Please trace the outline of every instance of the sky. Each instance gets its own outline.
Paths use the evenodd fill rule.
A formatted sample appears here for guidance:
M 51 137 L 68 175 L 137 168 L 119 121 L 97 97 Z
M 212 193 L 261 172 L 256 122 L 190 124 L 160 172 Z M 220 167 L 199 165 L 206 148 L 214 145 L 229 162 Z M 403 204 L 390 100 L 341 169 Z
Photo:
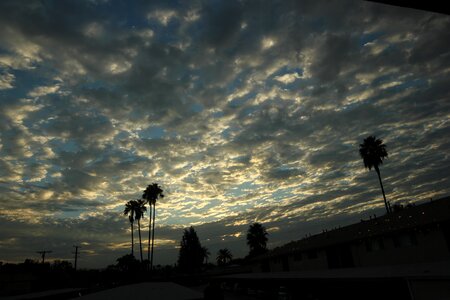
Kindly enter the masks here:
M 343 226 L 384 212 L 384 204 L 376 172 L 365 169 L 358 150 L 364 138 L 372 134 L 384 141 L 389 155 L 380 168 L 387 198 L 392 203 L 410 203 L 450 195 L 450 92 L 450 16 L 362 1 L 117 1 L 109 0 L 73 1 L 0 1 L 0 262 L 22 262 L 25 258 L 39 259 L 38 250 L 53 250 L 48 259 L 72 259 L 73 244 L 82 246 L 78 265 L 82 268 L 100 268 L 114 263 L 116 258 L 130 252 L 130 225 L 123 211 L 126 201 L 140 198 L 146 185 L 156 182 L 163 188 L 165 197 L 157 203 L 155 264 L 172 264 L 176 262 L 183 229 L 193 225 L 214 262 L 218 249 L 226 247 L 238 258 L 248 254 L 245 237 L 249 224 L 261 222 L 269 232 L 269 249 L 337 226 Z M 143 226 L 143 238 L 145 242 L 148 230 Z

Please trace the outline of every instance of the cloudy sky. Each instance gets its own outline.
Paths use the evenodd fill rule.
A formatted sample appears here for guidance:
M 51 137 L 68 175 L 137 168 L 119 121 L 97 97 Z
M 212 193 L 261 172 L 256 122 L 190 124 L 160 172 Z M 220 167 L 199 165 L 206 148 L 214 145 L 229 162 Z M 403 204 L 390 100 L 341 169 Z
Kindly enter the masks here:
M 375 213 L 383 214 L 384 206 L 376 173 L 365 169 L 358 152 L 359 143 L 370 134 L 384 140 L 389 156 L 380 169 L 390 203 L 404 203 L 450 195 L 450 122 L 450 16 L 359 1 L 131 1 L 86 1 L 0 1 L 0 260 L 21 262 L 26 258 L 38 258 L 37 250 L 52 250 L 51 259 L 72 259 L 72 245 L 82 245 L 80 267 L 104 267 L 130 250 L 129 221 L 122 213 L 126 201 L 139 198 L 147 185 L 155 181 L 163 187 L 166 197 L 157 204 L 156 264 L 175 263 L 183 229 L 194 224 L 203 245 L 209 248 L 213 258 L 220 247 L 228 247 L 237 258 L 246 255 L 245 232 L 251 222 L 262 222 L 269 231 L 270 248 L 335 226 L 348 224 Z

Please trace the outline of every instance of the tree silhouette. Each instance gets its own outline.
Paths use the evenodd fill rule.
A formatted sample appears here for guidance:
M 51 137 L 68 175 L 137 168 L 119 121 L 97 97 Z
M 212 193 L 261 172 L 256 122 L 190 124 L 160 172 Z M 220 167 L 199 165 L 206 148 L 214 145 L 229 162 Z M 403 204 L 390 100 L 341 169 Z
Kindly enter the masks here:
M 204 247 L 202 247 L 202 254 L 204 258 L 205 262 L 205 264 L 208 264 L 208 259 L 211 253 L 209 252 L 208 248 Z
M 72 262 L 71 264 L 70 262 L 63 260 L 56 260 L 51 264 L 51 268 L 52 270 L 61 271 L 69 271 L 73 270 Z
M 191 226 L 189 229 L 185 229 L 183 235 L 180 245 L 180 248 L 178 260 L 178 265 L 181 270 L 189 273 L 197 271 L 201 268 L 204 258 L 204 251 L 201 245 L 195 229 Z
M 135 211 L 135 207 L 133 204 L 133 200 L 130 200 L 125 204 L 124 215 L 128 215 L 130 223 L 131 229 L 131 255 L 135 256 L 134 255 L 134 227 Z
M 156 183 L 151 183 L 153 184 L 148 185 L 142 196 L 142 197 L 149 205 L 150 210 L 149 213 L 149 230 L 147 259 L 149 260 L 150 264 L 150 270 L 154 269 L 153 268 L 153 251 L 154 247 L 155 225 L 155 217 L 156 210 L 155 206 L 158 198 L 164 198 L 163 191 L 160 186 Z M 151 241 L 151 248 L 150 245 L 150 239 Z M 153 216 L 151 215 L 153 210 Z M 153 220 L 153 225 L 152 223 Z
M 250 257 L 256 256 L 264 253 L 267 252 L 267 246 L 266 244 L 268 240 L 267 236 L 268 234 L 265 228 L 259 223 L 255 223 L 251 225 L 250 226 L 247 233 L 247 245 L 248 245 L 250 249 L 249 254 Z
M 370 136 L 365 138 L 362 144 L 360 144 L 359 153 L 363 160 L 365 167 L 371 170 L 373 167 L 377 173 L 382 192 L 387 213 L 391 212 L 387 202 L 381 178 L 379 167 L 383 162 L 384 158 L 388 157 L 388 152 L 387 154 L 386 148 L 381 139 L 378 139 L 374 136 Z
M 135 220 L 137 220 L 138 224 L 139 243 L 140 247 L 140 256 L 141 262 L 143 262 L 142 247 L 142 243 L 140 225 L 140 219 L 144 217 L 144 214 L 146 211 L 145 201 L 139 199 L 132 202 L 135 207 Z
M 140 265 L 139 261 L 137 260 L 136 259 L 133 255 L 128 254 L 121 257 L 120 257 L 116 260 L 118 269 L 122 271 L 135 271 L 139 269 Z
M 217 254 L 216 260 L 218 265 L 225 265 L 226 263 L 231 261 L 232 257 L 232 255 L 230 251 L 226 248 L 222 249 L 220 249 Z

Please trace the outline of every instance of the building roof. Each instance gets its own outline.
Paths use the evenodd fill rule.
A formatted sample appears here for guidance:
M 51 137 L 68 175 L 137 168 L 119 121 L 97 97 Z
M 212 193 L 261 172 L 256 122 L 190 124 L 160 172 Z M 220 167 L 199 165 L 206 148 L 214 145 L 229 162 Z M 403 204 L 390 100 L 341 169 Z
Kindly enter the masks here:
M 447 262 L 427 263 L 403 265 L 368 267 L 348 268 L 325 270 L 310 270 L 283 272 L 270 272 L 252 273 L 236 274 L 220 276 L 218 278 L 227 279 L 258 280 L 279 280 L 320 279 L 357 279 L 362 280 L 367 279 L 371 280 L 376 279 L 399 278 L 418 279 L 450 279 L 450 262 L 446 261 Z
M 361 220 L 361 222 L 325 232 L 292 242 L 280 247 L 275 248 L 263 256 L 266 257 L 277 256 L 298 251 L 305 251 L 323 248 L 365 239 L 378 236 L 386 236 L 408 230 L 413 229 L 421 230 L 450 220 L 450 197 L 447 197 L 416 205 L 409 206 L 399 211 L 379 217 L 374 217 L 368 220 Z

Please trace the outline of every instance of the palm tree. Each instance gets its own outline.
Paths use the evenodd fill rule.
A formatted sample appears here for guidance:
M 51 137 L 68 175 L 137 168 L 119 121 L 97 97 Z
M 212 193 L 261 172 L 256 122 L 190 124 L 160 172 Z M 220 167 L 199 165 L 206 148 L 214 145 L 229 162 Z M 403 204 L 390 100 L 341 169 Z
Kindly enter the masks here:
M 379 166 L 383 163 L 384 158 L 388 157 L 388 154 L 386 150 L 386 145 L 384 145 L 381 139 L 378 139 L 374 136 L 370 136 L 365 138 L 362 144 L 360 144 L 359 152 L 363 160 L 365 167 L 371 170 L 373 167 L 377 173 L 381 188 L 387 213 L 391 212 L 387 202 L 380 174 Z
M 267 252 L 267 245 L 266 245 L 268 240 L 267 236 L 268 234 L 265 228 L 259 223 L 255 223 L 251 225 L 250 226 L 247 233 L 247 245 L 248 245 L 250 249 L 249 256 L 254 256 L 262 254 L 266 252 Z
M 139 199 L 134 201 L 133 202 L 135 206 L 135 220 L 137 220 L 138 224 L 139 243 L 140 247 L 140 256 L 141 262 L 143 262 L 142 247 L 141 233 L 140 226 L 140 219 L 144 217 L 144 213 L 145 213 L 147 209 L 145 205 L 145 201 Z
M 146 200 L 149 205 L 150 209 L 149 216 L 149 227 L 148 250 L 148 259 L 150 263 L 150 270 L 154 269 L 153 268 L 153 251 L 154 247 L 155 217 L 156 210 L 155 208 L 156 202 L 158 198 L 164 198 L 163 191 L 157 183 L 149 184 L 143 194 L 142 198 Z M 151 241 L 151 251 L 150 248 L 150 239 Z M 152 210 L 154 215 L 152 217 Z M 152 223 L 153 220 L 153 225 Z M 151 252 L 151 257 L 150 255 Z M 153 209 L 152 208 L 153 205 Z
M 131 227 L 131 255 L 134 256 L 134 224 L 135 208 L 133 204 L 133 201 L 129 201 L 125 204 L 124 215 L 128 215 Z
M 208 264 L 208 259 L 211 253 L 209 251 L 206 247 L 202 247 L 202 254 L 205 260 L 205 264 Z
M 232 260 L 232 255 L 230 251 L 226 248 L 223 249 L 220 249 L 217 254 L 216 260 L 218 265 L 223 265 Z

